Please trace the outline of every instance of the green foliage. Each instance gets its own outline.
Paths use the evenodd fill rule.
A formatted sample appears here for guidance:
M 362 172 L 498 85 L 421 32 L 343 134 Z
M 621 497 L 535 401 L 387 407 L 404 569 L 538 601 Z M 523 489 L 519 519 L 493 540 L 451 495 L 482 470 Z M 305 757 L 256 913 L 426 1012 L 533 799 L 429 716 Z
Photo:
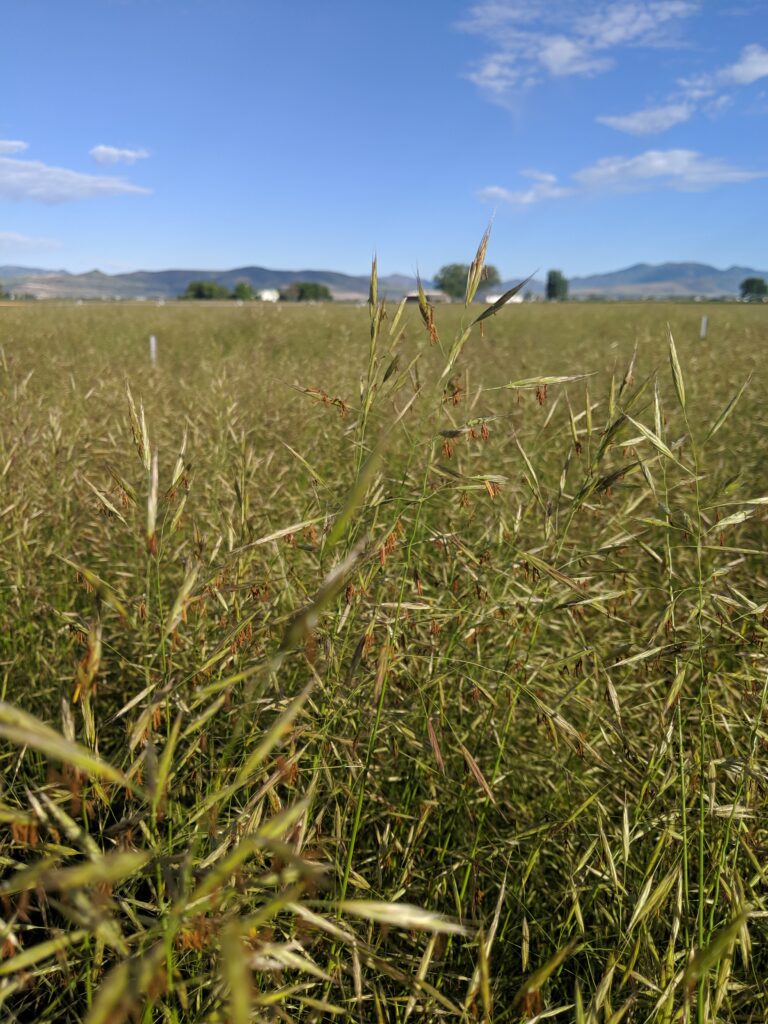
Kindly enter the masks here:
M 245 301 L 252 301 L 258 298 L 257 294 L 250 283 L 245 281 L 239 281 L 235 286 L 232 292 L 231 297 L 236 300 Z
M 185 291 L 180 297 L 182 300 L 215 300 L 228 299 L 232 296 L 227 288 L 213 281 L 203 280 L 197 280 L 189 283 Z
M 332 295 L 329 288 L 325 285 L 313 282 L 294 282 L 280 292 L 281 301 L 292 302 L 324 302 L 332 300 Z
M 740 285 L 741 299 L 762 299 L 768 297 L 768 284 L 763 278 L 757 277 L 751 277 L 743 280 Z
M 433 279 L 436 287 L 443 291 L 452 298 L 458 300 L 464 298 L 467 285 L 467 280 L 470 268 L 467 264 L 454 263 L 441 267 Z M 496 267 L 486 263 L 481 280 L 481 286 L 485 291 L 501 284 L 501 278 Z
M 567 299 L 568 295 L 568 282 L 560 270 L 550 270 L 548 273 L 546 287 L 546 298 L 551 301 L 563 301 Z
M 2 475 L 0 630 L 0 1017 L 43 1024 L 276 1020 L 521 1023 L 534 1018 L 600 1022 L 731 1024 L 768 1019 L 768 902 L 762 853 L 768 846 L 765 757 L 768 440 L 761 425 L 768 327 L 762 306 L 713 307 L 710 323 L 721 344 L 699 343 L 700 304 L 528 304 L 469 328 L 464 308 L 435 309 L 436 346 L 416 307 L 383 308 L 373 287 L 369 310 L 346 306 L 44 305 L 5 308 L 0 356 L 0 463 Z M 151 367 L 143 341 L 157 331 L 162 358 Z

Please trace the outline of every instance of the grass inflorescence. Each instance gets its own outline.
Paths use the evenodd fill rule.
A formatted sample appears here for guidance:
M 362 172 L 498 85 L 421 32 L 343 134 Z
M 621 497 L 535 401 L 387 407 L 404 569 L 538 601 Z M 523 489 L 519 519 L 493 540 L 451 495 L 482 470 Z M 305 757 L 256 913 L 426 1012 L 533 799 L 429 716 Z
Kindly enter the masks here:
M 766 1020 L 766 700 L 766 442 L 760 400 L 768 326 L 761 308 L 722 306 L 710 315 L 710 340 L 698 340 L 699 307 L 649 305 L 473 306 L 481 278 L 484 238 L 461 305 L 438 310 L 379 302 L 375 266 L 368 307 L 25 306 L 3 310 L 0 359 L 0 565 L 3 569 L 0 718 L 0 1006 L 8 1021 L 401 1021 L 754 1022 Z M 158 336 L 158 365 L 147 360 L 148 334 Z

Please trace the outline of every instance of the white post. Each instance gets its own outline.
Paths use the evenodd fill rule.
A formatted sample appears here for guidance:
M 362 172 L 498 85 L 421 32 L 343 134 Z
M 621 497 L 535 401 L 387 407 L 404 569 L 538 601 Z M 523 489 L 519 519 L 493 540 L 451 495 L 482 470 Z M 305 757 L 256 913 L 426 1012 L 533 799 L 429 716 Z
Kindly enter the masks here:
M 156 365 L 157 359 L 157 340 L 155 335 L 150 335 L 149 340 L 149 350 L 150 360 L 153 366 Z
M 708 323 L 708 318 L 707 314 L 702 316 L 700 331 L 700 339 L 706 339 L 707 335 Z

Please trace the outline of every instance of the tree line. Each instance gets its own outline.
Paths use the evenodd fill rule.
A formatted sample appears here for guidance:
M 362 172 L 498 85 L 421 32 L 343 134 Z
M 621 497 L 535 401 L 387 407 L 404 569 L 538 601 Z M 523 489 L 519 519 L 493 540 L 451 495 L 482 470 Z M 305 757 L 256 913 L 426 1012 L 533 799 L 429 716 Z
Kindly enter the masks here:
M 231 290 L 215 281 L 203 280 L 196 280 L 189 283 L 185 291 L 178 297 L 182 300 L 221 300 L 258 301 L 261 297 L 249 282 L 239 281 Z M 332 301 L 332 295 L 327 286 L 313 282 L 294 282 L 279 292 L 281 301 Z
M 464 298 L 470 268 L 468 264 L 451 263 L 440 268 L 434 278 L 434 285 L 454 300 L 460 300 Z M 568 295 L 568 281 L 560 270 L 550 270 L 548 274 L 545 292 L 548 300 L 559 301 L 567 299 Z M 482 284 L 485 289 L 491 289 L 499 286 L 502 282 L 501 275 L 495 266 L 488 264 L 484 267 Z
M 454 263 L 441 267 L 434 279 L 434 285 L 454 300 L 464 299 L 470 267 L 465 264 Z M 545 289 L 546 298 L 550 301 L 567 301 L 569 288 L 568 281 L 560 270 L 553 269 L 548 272 Z M 747 301 L 758 301 L 768 299 L 768 283 L 762 277 L 748 277 L 739 284 L 741 299 Z M 483 279 L 486 290 L 501 285 L 501 277 L 496 267 L 492 265 L 486 265 Z

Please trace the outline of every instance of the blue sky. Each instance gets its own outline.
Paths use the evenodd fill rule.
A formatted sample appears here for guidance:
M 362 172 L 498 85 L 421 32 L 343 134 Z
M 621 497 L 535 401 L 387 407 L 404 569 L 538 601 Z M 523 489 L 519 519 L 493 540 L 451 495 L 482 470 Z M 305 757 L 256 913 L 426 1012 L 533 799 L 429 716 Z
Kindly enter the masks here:
M 4 8 L 0 97 L 0 263 L 110 272 L 174 267 L 227 268 L 250 264 L 289 269 L 324 268 L 364 274 L 376 249 L 381 271 L 432 274 L 442 263 L 468 260 L 488 221 L 494 218 L 488 258 L 508 277 L 556 265 L 569 275 L 609 270 L 643 261 L 688 260 L 768 269 L 765 219 L 768 202 L 768 0 L 735 4 L 721 0 L 475 0 L 321 0 L 27 0 Z

